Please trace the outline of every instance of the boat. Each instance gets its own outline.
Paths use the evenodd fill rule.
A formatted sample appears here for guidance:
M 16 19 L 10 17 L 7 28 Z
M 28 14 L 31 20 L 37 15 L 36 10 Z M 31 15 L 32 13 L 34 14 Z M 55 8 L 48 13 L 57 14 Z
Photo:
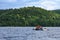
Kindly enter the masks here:
M 39 25 L 37 26 L 36 27 L 34 30 L 39 30 L 43 31 L 43 27 Z

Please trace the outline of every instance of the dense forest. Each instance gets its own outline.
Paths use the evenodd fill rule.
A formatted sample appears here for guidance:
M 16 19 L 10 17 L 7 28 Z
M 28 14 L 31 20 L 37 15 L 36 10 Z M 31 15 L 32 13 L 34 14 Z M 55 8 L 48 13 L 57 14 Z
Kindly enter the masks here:
M 60 26 L 60 14 L 57 12 L 53 11 L 49 11 L 42 8 L 36 7 L 32 6 L 34 7 L 27 7 L 16 9 L 18 8 L 12 9 L 4 9 L 6 10 L 0 9 L 0 26 L 34 26 L 38 25 L 45 26 Z

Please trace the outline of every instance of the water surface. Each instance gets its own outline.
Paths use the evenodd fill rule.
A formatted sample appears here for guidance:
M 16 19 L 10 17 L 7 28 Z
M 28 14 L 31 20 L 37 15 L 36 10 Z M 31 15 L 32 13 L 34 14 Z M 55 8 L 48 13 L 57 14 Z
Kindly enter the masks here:
M 35 27 L 0 27 L 0 40 L 60 40 L 60 27 L 46 27 L 42 28 L 45 30 L 43 31 L 39 31 L 41 30 L 37 31 L 32 29 Z M 45 28 L 47 29 L 44 29 Z

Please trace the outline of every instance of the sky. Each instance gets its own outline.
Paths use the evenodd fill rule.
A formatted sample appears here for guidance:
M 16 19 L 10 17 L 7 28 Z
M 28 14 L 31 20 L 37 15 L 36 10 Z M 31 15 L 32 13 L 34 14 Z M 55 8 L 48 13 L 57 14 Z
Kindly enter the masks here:
M 4 9 L 15 8 L 28 7 L 32 6 L 39 7 L 43 8 L 47 10 L 51 10 L 60 9 L 60 0 L 0 0 L 0 9 Z

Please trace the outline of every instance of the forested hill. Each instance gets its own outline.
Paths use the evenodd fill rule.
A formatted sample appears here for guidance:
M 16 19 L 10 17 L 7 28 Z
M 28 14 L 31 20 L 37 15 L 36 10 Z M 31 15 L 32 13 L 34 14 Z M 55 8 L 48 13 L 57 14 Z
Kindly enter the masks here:
M 25 8 L 13 9 L 0 10 L 0 26 L 34 26 L 38 25 L 45 26 L 60 26 L 60 14 L 54 13 L 56 12 L 48 11 L 47 10 L 37 7 L 23 7 Z
M 56 9 L 58 10 L 52 10 L 52 11 L 60 14 L 60 9 Z

